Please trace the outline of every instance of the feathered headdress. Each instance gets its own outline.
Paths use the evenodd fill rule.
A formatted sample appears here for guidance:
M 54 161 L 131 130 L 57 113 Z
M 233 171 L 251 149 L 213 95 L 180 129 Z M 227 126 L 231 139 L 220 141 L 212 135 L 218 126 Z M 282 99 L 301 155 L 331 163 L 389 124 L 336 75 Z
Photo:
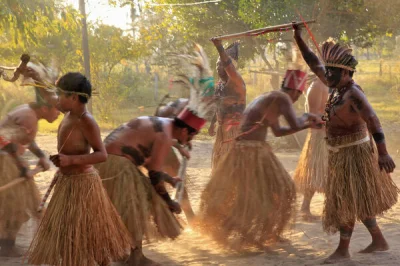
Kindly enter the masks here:
M 214 97 L 214 82 L 213 73 L 210 67 L 209 61 L 202 47 L 197 44 L 193 44 L 193 54 L 177 54 L 173 55 L 173 62 L 170 66 L 172 70 L 174 77 L 172 80 L 172 89 L 182 89 L 190 94 L 187 109 L 191 111 L 198 116 L 207 120 L 210 120 L 216 109 L 216 101 Z
M 351 53 L 352 49 L 344 47 L 334 43 L 333 41 L 326 41 L 322 46 L 322 58 L 325 62 L 325 66 L 330 67 L 335 67 L 345 69 L 351 71 L 356 71 L 356 66 L 358 63 L 357 61 Z

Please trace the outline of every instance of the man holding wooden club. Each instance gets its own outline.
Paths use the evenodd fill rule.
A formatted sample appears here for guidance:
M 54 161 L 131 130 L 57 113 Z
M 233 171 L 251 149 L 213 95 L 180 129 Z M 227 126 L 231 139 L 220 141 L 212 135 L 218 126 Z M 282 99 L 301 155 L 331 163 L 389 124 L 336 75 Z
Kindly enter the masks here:
M 15 242 L 17 234 L 23 224 L 31 217 L 40 218 L 37 212 L 37 209 L 41 200 L 39 191 L 33 179 L 34 174 L 41 170 L 46 172 L 50 167 L 49 162 L 42 150 L 36 144 L 35 139 L 38 129 L 38 121 L 44 119 L 50 123 L 56 120 L 59 114 L 58 108 L 44 101 L 22 105 L 11 111 L 0 123 L 0 256 L 9 256 L 13 257 L 21 255 L 15 247 Z M 36 169 L 30 170 L 28 164 L 21 156 L 28 148 L 33 154 L 39 158 Z M 18 178 L 25 177 L 27 180 L 19 182 Z

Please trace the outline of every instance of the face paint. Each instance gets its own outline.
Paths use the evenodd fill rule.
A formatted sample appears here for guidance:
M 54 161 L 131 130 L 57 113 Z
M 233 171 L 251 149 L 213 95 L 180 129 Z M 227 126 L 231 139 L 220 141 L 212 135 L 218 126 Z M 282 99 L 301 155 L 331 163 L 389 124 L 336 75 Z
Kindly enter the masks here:
M 340 82 L 341 78 L 341 74 L 342 70 L 340 68 L 332 67 L 326 67 L 325 70 L 325 77 L 327 81 L 329 87 L 336 87 Z

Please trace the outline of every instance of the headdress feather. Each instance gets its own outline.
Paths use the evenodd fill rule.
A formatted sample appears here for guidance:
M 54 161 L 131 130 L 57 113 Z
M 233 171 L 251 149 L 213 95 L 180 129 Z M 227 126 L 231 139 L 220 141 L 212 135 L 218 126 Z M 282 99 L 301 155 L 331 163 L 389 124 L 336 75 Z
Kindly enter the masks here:
M 172 58 L 172 63 L 170 66 L 174 77 L 172 81 L 172 85 L 173 89 L 177 89 L 184 90 L 185 94 L 189 94 L 189 99 L 188 108 L 195 112 L 200 117 L 209 120 L 215 111 L 216 105 L 216 101 L 214 97 L 214 82 L 213 73 L 210 67 L 209 60 L 202 47 L 198 44 L 194 43 L 191 54 L 174 54 Z M 179 95 L 185 97 L 188 95 Z

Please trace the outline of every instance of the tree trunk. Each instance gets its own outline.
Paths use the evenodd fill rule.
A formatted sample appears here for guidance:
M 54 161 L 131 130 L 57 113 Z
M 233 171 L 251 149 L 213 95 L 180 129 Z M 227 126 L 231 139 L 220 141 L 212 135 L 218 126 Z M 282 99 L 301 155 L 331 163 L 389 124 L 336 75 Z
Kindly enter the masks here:
M 89 81 L 90 79 L 90 57 L 88 39 L 87 25 L 86 20 L 85 1 L 83 0 L 79 0 L 79 7 L 82 18 L 81 20 L 82 26 L 82 46 L 84 61 L 85 76 L 86 76 Z M 92 100 L 89 100 L 88 107 L 90 113 L 93 113 L 92 106 Z

